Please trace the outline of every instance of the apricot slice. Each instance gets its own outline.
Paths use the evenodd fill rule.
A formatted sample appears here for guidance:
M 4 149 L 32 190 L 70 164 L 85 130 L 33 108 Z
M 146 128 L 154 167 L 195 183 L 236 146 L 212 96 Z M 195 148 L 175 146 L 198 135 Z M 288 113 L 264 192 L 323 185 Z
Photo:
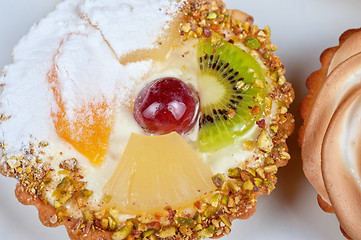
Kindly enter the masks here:
M 114 118 L 112 104 L 100 96 L 98 98 L 90 99 L 86 101 L 72 102 L 68 102 L 63 97 L 61 78 L 59 77 L 60 71 L 68 71 L 65 69 L 59 69 L 57 62 L 62 57 L 59 49 L 58 52 L 54 57 L 53 64 L 51 69 L 48 74 L 48 82 L 55 99 L 56 106 L 52 110 L 52 120 L 54 124 L 57 135 L 64 140 L 69 143 L 80 153 L 89 159 L 92 164 L 99 166 L 104 160 L 106 155 L 110 136 Z M 60 50 L 65 41 L 61 43 L 59 48 Z M 71 104 L 71 109 L 67 106 Z M 74 83 L 74 87 L 76 87 L 76 83 Z
M 185 207 L 191 204 L 194 200 L 203 196 L 210 192 L 215 188 L 211 179 L 213 175 L 210 169 L 201 159 L 195 151 L 181 136 L 174 132 L 169 134 L 160 136 L 144 136 L 132 133 L 125 150 L 113 175 L 106 184 L 103 190 L 104 194 L 111 196 L 111 200 L 110 204 L 116 207 L 121 213 L 138 215 L 139 214 L 160 211 L 168 206 L 174 207 Z

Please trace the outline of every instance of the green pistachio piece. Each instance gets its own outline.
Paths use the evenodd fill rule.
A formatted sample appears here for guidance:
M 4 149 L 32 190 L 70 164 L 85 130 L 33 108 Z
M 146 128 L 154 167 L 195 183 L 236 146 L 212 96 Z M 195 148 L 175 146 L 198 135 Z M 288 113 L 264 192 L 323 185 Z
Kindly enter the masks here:
M 202 220 L 201 216 L 199 212 L 196 212 L 195 216 L 193 218 L 197 223 L 201 223 Z
M 259 178 L 255 178 L 254 180 L 255 184 L 257 187 L 260 186 L 263 182 L 263 180 Z
M 228 170 L 228 176 L 231 178 L 239 178 L 240 176 L 240 169 L 238 168 L 232 168 Z
M 194 231 L 198 231 L 202 229 L 203 229 L 203 228 L 201 224 L 197 224 L 193 229 Z
M 188 218 L 183 217 L 179 217 L 178 216 L 177 221 L 180 225 L 185 226 L 192 228 L 196 225 L 196 224 L 195 220 Z
M 256 175 L 256 171 L 253 169 L 247 169 L 246 171 L 251 174 L 251 175 L 255 177 Z
M 186 236 L 191 236 L 193 232 L 192 230 L 185 226 L 181 226 L 179 229 L 180 232 Z
M 267 188 L 271 190 L 275 189 L 275 187 L 273 183 L 267 180 L 264 182 Z
M 272 72 L 271 74 L 271 78 L 272 78 L 276 80 L 278 79 L 278 72 L 274 71 L 276 72 Z
M 115 230 L 117 226 L 117 224 L 115 220 L 111 217 L 108 217 L 109 225 L 110 230 Z
M 231 223 L 228 218 L 224 215 L 220 215 L 221 220 L 225 223 L 226 226 L 231 227 L 232 224 Z
M 176 233 L 176 228 L 174 227 L 167 227 L 169 228 L 162 229 L 159 233 L 159 237 L 164 238 L 166 238 L 174 236 Z
M 270 59 L 270 53 L 268 52 L 265 53 L 261 56 L 266 60 Z
M 271 165 L 264 168 L 264 169 L 266 173 L 272 173 L 270 172 L 275 173 L 276 173 L 278 169 L 276 165 Z
M 274 160 L 271 158 L 267 158 L 266 161 L 267 166 L 268 165 L 272 165 L 275 164 Z M 278 125 L 273 125 L 273 126 L 277 127 L 278 130 Z M 277 130 L 274 130 L 275 133 L 277 133 Z M 272 130 L 272 126 L 271 124 L 271 128 Z
M 256 171 L 259 176 L 264 179 L 265 178 L 264 169 L 262 168 L 258 168 Z
M 90 221 L 94 220 L 93 214 L 89 211 L 84 211 L 83 214 L 84 221 Z
M 112 235 L 112 239 L 115 240 L 123 240 L 127 238 L 130 234 L 131 232 L 131 228 L 123 227 L 121 229 L 117 231 Z
M 215 228 L 212 224 L 211 226 L 208 226 L 210 227 L 204 229 L 199 232 L 198 231 L 198 236 L 201 238 L 209 238 L 213 236 L 215 232 L 216 229 Z
M 254 186 L 253 183 L 249 180 L 245 182 L 244 182 L 242 186 L 242 189 L 245 191 L 249 191 L 253 190 Z
M 219 189 L 220 189 L 224 186 L 225 180 L 225 176 L 222 174 L 219 173 L 215 175 L 212 178 L 212 180 L 215 186 Z
M 207 15 L 207 19 L 213 20 L 213 19 L 217 18 L 217 14 L 213 12 L 209 12 Z
M 134 224 L 131 220 L 127 220 L 129 221 L 126 221 L 126 227 L 131 229 L 132 227 L 133 229 Z
M 249 38 L 245 40 L 245 42 L 246 46 L 247 46 L 252 49 L 256 49 L 260 48 L 261 45 L 260 44 L 258 40 L 254 38 Z
M 219 202 L 220 197 L 220 193 L 216 193 L 211 197 L 210 202 L 213 207 L 217 207 Z
M 229 189 L 234 192 L 237 192 L 241 189 L 240 186 L 238 186 L 236 182 L 232 181 L 228 181 L 227 184 Z
M 60 204 L 64 205 L 72 196 L 72 194 L 68 192 L 69 193 L 66 193 L 62 195 L 61 196 L 58 200 L 59 200 Z
M 228 202 L 228 198 L 229 200 L 228 196 L 224 195 L 221 197 L 221 204 L 226 206 Z
M 269 25 L 265 26 L 264 30 L 269 37 L 271 34 L 271 30 L 269 26 L 267 26 Z
M 212 206 L 210 206 L 203 212 L 203 216 L 206 218 L 208 218 L 214 215 L 217 211 L 216 207 Z
M 151 236 L 151 235 L 155 234 L 156 231 L 153 229 L 149 230 L 148 230 L 144 232 L 143 231 L 142 237 L 146 238 Z
M 59 189 L 63 188 L 65 185 L 67 180 L 65 176 L 59 184 L 58 184 L 56 188 Z
M 102 229 L 106 230 L 107 229 L 109 225 L 109 221 L 108 218 L 103 218 L 101 221 L 101 225 Z

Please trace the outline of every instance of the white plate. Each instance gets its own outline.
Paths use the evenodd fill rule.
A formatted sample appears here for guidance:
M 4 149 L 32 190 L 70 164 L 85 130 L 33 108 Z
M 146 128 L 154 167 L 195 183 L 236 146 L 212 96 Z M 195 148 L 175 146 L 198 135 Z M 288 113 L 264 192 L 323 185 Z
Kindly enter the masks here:
M 301 121 L 297 114 L 297 108 L 300 101 L 306 92 L 304 83 L 309 74 L 319 68 L 319 56 L 324 49 L 338 44 L 338 38 L 345 29 L 360 27 L 360 18 L 361 1 L 357 0 L 275 0 L 271 1 L 267 0 L 250 1 L 226 0 L 228 8 L 235 8 L 240 9 L 254 16 L 256 24 L 263 28 L 266 24 L 271 26 L 273 43 L 279 47 L 278 53 L 286 67 L 288 80 L 293 83 L 297 96 L 291 110 L 296 116 L 298 130 Z M 316 194 L 303 175 L 299 149 L 296 143 L 297 130 L 288 142 L 293 157 L 288 166 L 278 171 L 279 182 L 275 191 L 269 197 L 261 197 L 255 215 L 247 221 L 239 220 L 234 222 L 231 234 L 223 239 L 229 240 L 244 239 L 262 240 L 267 239 L 287 240 L 322 239 L 335 240 L 344 239 L 339 231 L 338 223 L 334 215 L 325 213 L 319 209 L 316 199 Z M 63 240 L 68 238 L 64 228 L 53 229 L 42 226 L 38 219 L 37 212 L 34 207 L 24 206 L 17 202 L 14 196 L 15 181 L 4 177 L 0 176 L 0 239 L 13 240 L 37 240 L 42 239 Z M 33 24 L 46 15 L 59 0 L 0 0 L 0 69 L 11 62 L 11 49 Z

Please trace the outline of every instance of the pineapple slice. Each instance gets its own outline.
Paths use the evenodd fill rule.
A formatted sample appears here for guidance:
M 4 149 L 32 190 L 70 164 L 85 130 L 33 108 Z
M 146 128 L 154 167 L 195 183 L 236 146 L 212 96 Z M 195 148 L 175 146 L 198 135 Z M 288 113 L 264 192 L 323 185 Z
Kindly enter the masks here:
M 169 134 L 160 136 L 143 136 L 132 133 L 128 143 L 114 174 L 106 184 L 103 190 L 104 194 L 111 196 L 110 206 L 114 206 L 122 213 L 136 215 L 144 213 L 149 213 L 163 210 L 167 206 L 174 208 L 191 206 L 194 200 L 203 196 L 210 192 L 215 188 L 211 179 L 213 175 L 210 169 L 201 159 L 192 147 L 188 145 L 184 139 L 174 132 Z

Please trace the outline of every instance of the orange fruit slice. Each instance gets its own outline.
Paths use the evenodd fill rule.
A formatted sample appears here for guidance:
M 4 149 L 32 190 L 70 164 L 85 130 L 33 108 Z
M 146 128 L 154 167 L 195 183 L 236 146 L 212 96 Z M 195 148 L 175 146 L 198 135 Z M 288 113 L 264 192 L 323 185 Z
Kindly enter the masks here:
M 169 134 L 160 136 L 144 136 L 132 133 L 125 150 L 113 175 L 106 184 L 103 190 L 104 194 L 111 196 L 111 200 L 110 204 L 116 207 L 121 213 L 134 215 L 159 211 L 168 206 L 174 207 L 186 207 L 198 198 L 204 196 L 215 188 L 211 179 L 213 175 L 210 169 L 201 159 L 192 147 L 177 133 L 174 132 Z
M 61 87 L 58 75 L 56 62 L 54 63 L 51 70 L 48 75 L 48 81 L 55 98 L 57 106 L 57 111 L 52 111 L 52 119 L 58 136 L 70 144 L 80 153 L 89 159 L 90 162 L 94 165 L 99 165 L 104 161 L 107 152 L 108 144 L 113 124 L 113 111 L 110 103 L 104 100 L 99 100 L 99 99 L 90 101 L 86 104 L 81 104 L 72 110 L 72 114 L 67 113 L 66 104 L 62 97 Z

